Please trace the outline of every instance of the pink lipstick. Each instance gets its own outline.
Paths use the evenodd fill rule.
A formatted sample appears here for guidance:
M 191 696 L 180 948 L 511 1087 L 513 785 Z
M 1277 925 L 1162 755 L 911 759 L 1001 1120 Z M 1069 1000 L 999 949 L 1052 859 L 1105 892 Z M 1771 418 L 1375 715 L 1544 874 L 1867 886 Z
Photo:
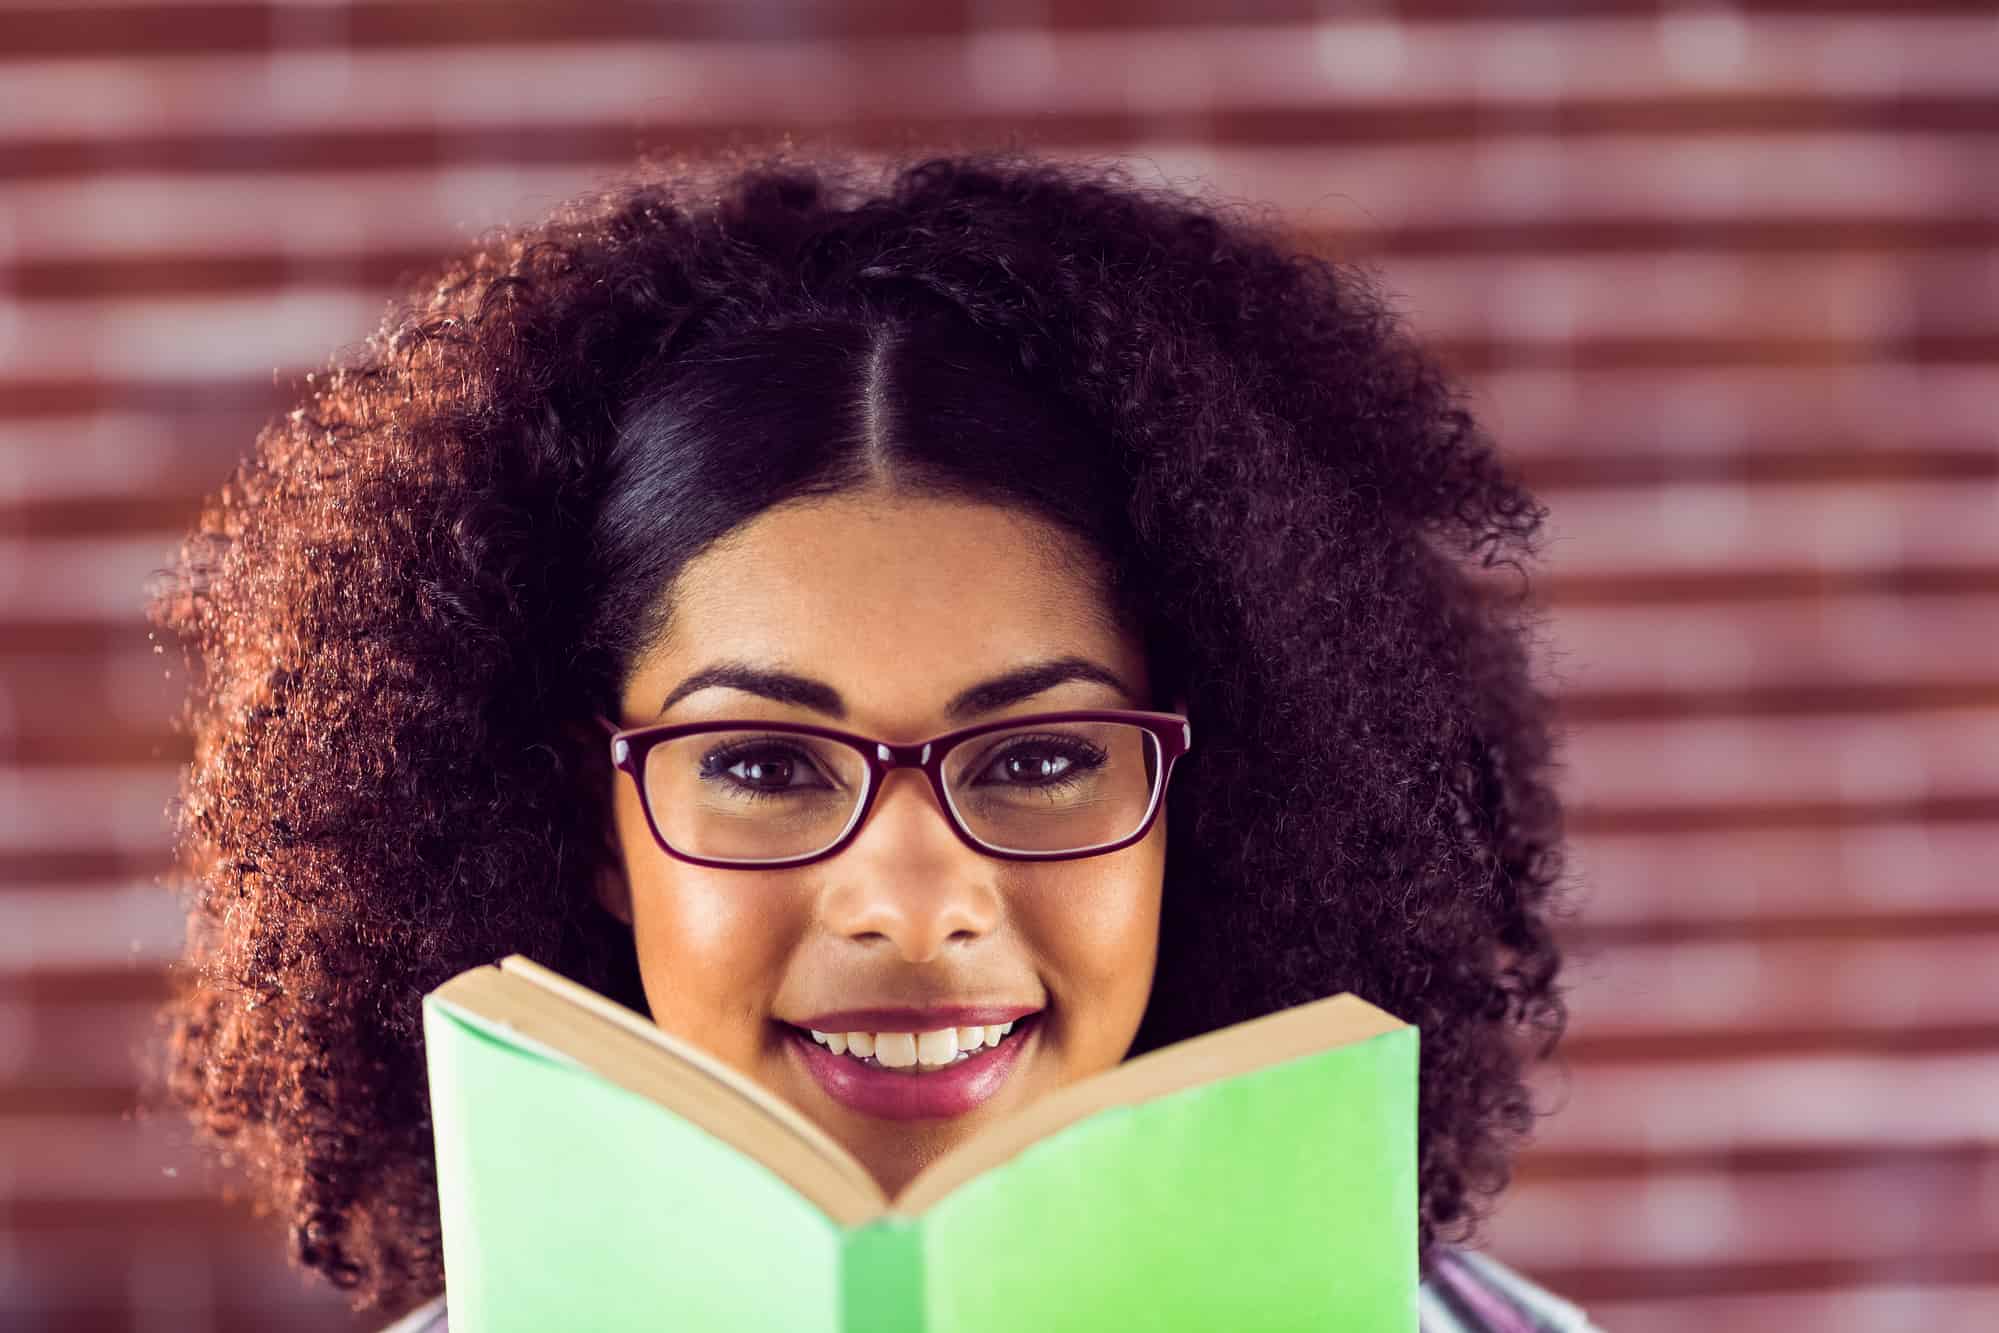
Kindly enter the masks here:
M 806 1031 L 785 1023 L 794 1053 L 828 1096 L 852 1110 L 882 1118 L 903 1119 L 957 1116 L 978 1106 L 1000 1091 L 1027 1043 L 1038 1035 L 1041 1011 L 1016 1019 L 1012 1030 L 995 1046 L 987 1046 L 943 1068 L 929 1071 L 879 1067 L 822 1046 Z

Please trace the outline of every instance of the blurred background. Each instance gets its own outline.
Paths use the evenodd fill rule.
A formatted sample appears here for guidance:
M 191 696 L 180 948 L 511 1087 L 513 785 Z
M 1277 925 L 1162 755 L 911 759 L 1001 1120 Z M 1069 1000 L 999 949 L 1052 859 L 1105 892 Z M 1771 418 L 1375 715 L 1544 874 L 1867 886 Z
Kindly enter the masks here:
M 136 1114 L 136 1056 L 182 932 L 174 902 L 152 879 L 169 863 L 167 808 L 188 743 L 168 729 L 184 680 L 141 621 L 147 579 L 301 375 L 374 328 L 401 276 L 496 223 L 529 218 L 652 152 L 699 151 L 737 136 L 821 132 L 870 151 L 997 140 L 1134 162 L 1141 176 L 1279 208 L 1302 245 L 1375 268 L 1411 325 L 1472 385 L 1484 421 L 1552 509 L 1545 664 L 1563 705 L 1579 916 L 1566 926 L 1574 1016 L 1565 1064 L 1541 1080 L 1548 1118 L 1489 1232 L 1492 1252 L 1588 1308 L 1608 1333 L 1999 1329 L 1999 249 L 1999 13 L 1992 4 L 1771 0 L 1717 7 L 1641 0 L 1486 5 L 1445 0 L 1338 6 L 1295 0 L 827 3 L 715 0 L 577 5 L 129 0 L 49 6 L 0 0 L 0 1328 L 62 1330 L 377 1329 L 287 1268 L 279 1230 L 228 1203 L 175 1120 Z

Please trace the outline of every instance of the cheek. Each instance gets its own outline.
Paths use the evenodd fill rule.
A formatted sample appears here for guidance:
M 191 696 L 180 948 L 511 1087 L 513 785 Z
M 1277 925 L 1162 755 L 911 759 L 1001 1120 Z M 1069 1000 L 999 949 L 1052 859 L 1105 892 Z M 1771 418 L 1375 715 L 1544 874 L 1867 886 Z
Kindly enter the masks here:
M 776 994 L 796 931 L 783 889 L 758 873 L 715 870 L 681 863 L 656 849 L 629 849 L 625 861 L 632 895 L 634 941 L 648 1003 L 656 1023 L 727 1056 L 752 1052 L 764 1037 L 772 997 Z
M 1079 1062 L 1107 1066 L 1121 1059 L 1143 1016 L 1150 995 L 1157 955 L 1162 867 L 1157 857 L 1141 855 L 1126 863 L 1118 856 L 1103 858 L 1100 866 L 1079 861 L 1073 869 L 1023 891 L 1021 900 L 1031 905 L 1026 931 L 1046 965 L 1058 1002 L 1065 1001 L 1074 1026 L 1067 1034 Z

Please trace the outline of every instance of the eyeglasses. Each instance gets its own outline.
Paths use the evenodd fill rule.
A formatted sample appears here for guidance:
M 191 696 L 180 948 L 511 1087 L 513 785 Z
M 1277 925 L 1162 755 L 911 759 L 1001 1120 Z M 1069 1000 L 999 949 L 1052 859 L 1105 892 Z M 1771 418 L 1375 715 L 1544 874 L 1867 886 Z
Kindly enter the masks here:
M 1072 710 L 1014 717 L 946 733 L 923 742 L 897 745 L 835 729 L 792 722 L 721 721 L 621 729 L 605 716 L 596 719 L 609 734 L 613 764 L 634 780 L 655 841 L 676 859 L 711 867 L 768 869 L 809 864 L 837 854 L 856 837 L 890 769 L 914 766 L 926 774 L 950 825 L 964 843 L 988 855 L 1011 860 L 1057 860 L 1110 853 L 1142 839 L 1155 821 L 1174 763 L 1192 747 L 1190 721 L 1180 714 L 1132 710 Z

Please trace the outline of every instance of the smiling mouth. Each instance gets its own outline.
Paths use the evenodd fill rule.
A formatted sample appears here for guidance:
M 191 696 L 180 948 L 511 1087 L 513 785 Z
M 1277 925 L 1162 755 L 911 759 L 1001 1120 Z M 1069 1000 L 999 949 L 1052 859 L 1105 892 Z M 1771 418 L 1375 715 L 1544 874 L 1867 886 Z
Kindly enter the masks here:
M 988 1055 L 1023 1038 L 1040 1015 L 1039 1011 L 1002 1024 L 940 1029 L 923 1033 L 869 1032 L 827 1033 L 787 1024 L 783 1025 L 828 1051 L 864 1068 L 911 1076 L 935 1073 Z
M 974 1046 L 968 1029 L 962 1050 L 954 1028 L 921 1033 L 860 1033 L 862 1050 L 856 1051 L 852 1033 L 818 1033 L 778 1019 L 792 1056 L 825 1097 L 853 1112 L 888 1120 L 950 1118 L 968 1113 L 1002 1093 L 1015 1076 L 1015 1068 L 1031 1058 L 1047 1011 L 1040 1009 L 1013 1020 L 1010 1032 L 998 1033 L 998 1044 L 987 1044 L 982 1028 Z M 835 1052 L 836 1039 L 847 1049 Z

